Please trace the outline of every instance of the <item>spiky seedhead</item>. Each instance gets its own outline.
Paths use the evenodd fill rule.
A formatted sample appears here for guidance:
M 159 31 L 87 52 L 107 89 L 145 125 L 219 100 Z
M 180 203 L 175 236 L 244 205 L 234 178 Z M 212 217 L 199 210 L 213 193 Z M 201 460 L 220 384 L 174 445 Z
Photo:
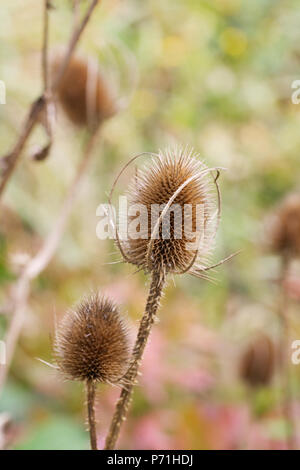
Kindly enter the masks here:
M 270 238 L 270 248 L 276 253 L 293 257 L 300 257 L 300 194 L 292 194 L 286 198 L 273 216 L 273 220 L 271 221 L 269 230 Z
M 100 71 L 96 63 L 90 58 L 87 60 L 78 56 L 73 56 L 61 79 L 58 89 L 57 94 L 58 99 L 68 118 L 76 125 L 92 127 L 97 125 L 104 120 L 114 115 L 117 111 L 117 104 L 109 85 Z M 52 75 L 54 79 L 64 60 L 64 56 L 63 51 L 57 50 L 52 53 Z
M 246 383 L 252 387 L 255 387 L 269 384 L 273 376 L 275 364 L 275 347 L 273 341 L 265 334 L 262 333 L 249 344 L 241 357 L 240 366 L 240 376 Z
M 82 301 L 74 310 L 67 313 L 61 322 L 56 333 L 54 349 L 57 364 L 61 372 L 69 379 L 83 381 L 91 381 L 107 383 L 118 383 L 126 371 L 129 363 L 129 345 L 126 326 L 117 308 L 112 301 L 98 294 L 93 294 Z
M 151 163 L 142 170 L 138 171 L 129 187 L 128 194 L 129 208 L 136 204 L 141 205 L 147 209 L 145 222 L 141 228 L 139 239 L 129 237 L 125 246 L 127 255 L 131 262 L 147 271 L 158 272 L 162 270 L 167 273 L 180 273 L 188 271 L 192 274 L 199 275 L 207 259 L 207 255 L 211 252 L 219 213 L 216 207 L 216 200 L 212 193 L 213 169 L 210 169 L 199 160 L 198 155 L 188 148 L 176 148 L 161 152 L 152 158 Z M 133 218 L 129 217 L 129 225 Z M 160 212 L 155 212 L 159 206 Z

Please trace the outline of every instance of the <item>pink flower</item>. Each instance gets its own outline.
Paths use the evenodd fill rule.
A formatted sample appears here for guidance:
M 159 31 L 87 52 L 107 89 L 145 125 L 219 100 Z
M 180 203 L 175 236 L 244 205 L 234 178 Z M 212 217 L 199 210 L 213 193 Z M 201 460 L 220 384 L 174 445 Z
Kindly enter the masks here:
M 169 418 L 167 413 L 161 412 L 156 412 L 145 416 L 138 421 L 133 432 L 132 439 L 133 437 L 133 449 L 143 449 L 158 450 L 163 449 L 170 450 L 175 447 L 170 436 L 168 436 L 164 429 L 166 425 L 166 421 L 169 425 Z
M 296 300 L 300 301 L 300 279 L 294 278 L 290 278 L 286 280 L 284 284 L 286 290 L 289 296 L 295 300 Z
M 240 449 L 244 447 L 249 426 L 249 412 L 246 406 L 234 406 L 230 405 L 226 406 L 213 406 L 205 407 L 203 411 L 208 422 L 208 430 L 212 449 L 223 450 Z
M 203 369 L 197 368 L 190 369 L 174 370 L 169 373 L 169 380 L 174 383 L 180 386 L 186 390 L 192 392 L 197 393 L 205 391 L 210 388 L 214 385 L 214 380 L 210 373 Z
M 140 383 L 147 397 L 151 402 L 156 403 L 163 401 L 166 397 L 165 383 L 168 367 L 165 362 L 166 352 L 166 343 L 162 335 L 155 329 L 152 334 L 146 348 L 141 369 L 142 375 L 140 379 Z

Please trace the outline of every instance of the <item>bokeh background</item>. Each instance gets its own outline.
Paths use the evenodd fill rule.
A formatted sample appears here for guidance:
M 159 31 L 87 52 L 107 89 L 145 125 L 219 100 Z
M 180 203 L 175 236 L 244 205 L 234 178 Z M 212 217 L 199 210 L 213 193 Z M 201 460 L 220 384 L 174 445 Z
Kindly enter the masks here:
M 217 269 L 214 282 L 205 282 L 186 275 L 169 281 L 159 315 L 160 321 L 155 327 L 145 355 L 140 383 L 135 392 L 132 409 L 120 440 L 120 448 L 133 449 L 286 449 L 288 432 L 292 432 L 282 408 L 286 398 L 285 378 L 287 371 L 278 359 L 270 382 L 266 386 L 250 387 L 240 375 L 240 357 L 248 343 L 257 334 L 266 333 L 280 350 L 282 330 L 278 314 L 278 282 L 280 259 L 264 250 L 267 243 L 264 221 L 286 194 L 299 189 L 300 107 L 291 102 L 293 80 L 300 79 L 300 6 L 298 0 L 146 0 L 104 0 L 94 15 L 78 47 L 82 55 L 90 54 L 101 61 L 112 44 L 121 44 L 135 56 L 139 79 L 134 91 L 127 85 L 121 91 L 132 95 L 128 107 L 106 123 L 89 172 L 56 255 L 49 266 L 33 283 L 26 320 L 0 404 L 1 441 L 15 449 L 88 449 L 83 390 L 82 385 L 61 380 L 55 371 L 36 359 L 53 362 L 51 345 L 55 316 L 59 319 L 81 296 L 93 289 L 100 289 L 120 303 L 130 322 L 133 339 L 146 301 L 148 278 L 126 264 L 107 264 L 120 258 L 112 242 L 98 240 L 96 236 L 96 207 L 107 200 L 107 194 L 118 171 L 136 153 L 151 151 L 176 143 L 192 144 L 208 165 L 227 167 L 220 180 L 222 195 L 222 218 L 213 261 L 217 261 L 235 251 L 243 250 L 237 257 Z M 0 340 L 4 337 L 10 314 L 8 298 L 11 286 L 27 257 L 35 253 L 52 226 L 81 154 L 84 132 L 74 127 L 58 108 L 55 130 L 55 143 L 48 160 L 34 163 L 30 157 L 35 146 L 46 141 L 43 129 L 37 128 L 25 150 L 21 162 L 8 187 L 0 211 Z M 0 2 L 0 78 L 7 86 L 7 105 L 0 105 L 0 155 L 7 153 L 15 141 L 30 103 L 41 92 L 40 53 L 41 49 L 43 2 L 36 0 Z M 54 9 L 51 13 L 51 43 L 53 47 L 67 42 L 72 26 L 71 1 L 53 0 Z M 97 393 L 97 415 L 100 446 L 103 441 L 119 390 L 99 385 Z M 295 260 L 292 264 L 289 315 L 291 339 L 300 339 L 300 265 Z M 300 367 L 289 362 L 292 406 L 295 424 L 293 434 L 300 447 Z M 129 72 L 120 67 L 120 77 Z M 126 175 L 120 187 L 126 187 Z

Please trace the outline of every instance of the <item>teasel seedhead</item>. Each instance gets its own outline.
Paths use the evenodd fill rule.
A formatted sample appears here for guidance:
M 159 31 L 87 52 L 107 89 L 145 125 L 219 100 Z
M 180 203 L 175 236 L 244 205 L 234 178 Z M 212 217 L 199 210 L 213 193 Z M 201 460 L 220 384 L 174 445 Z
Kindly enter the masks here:
M 142 169 L 137 171 L 129 186 L 127 193 L 128 205 L 129 210 L 138 204 L 147 209 L 146 218 L 141 219 L 139 238 L 132 238 L 130 232 L 127 240 L 121 243 L 117 232 L 117 243 L 125 260 L 148 272 L 161 272 L 178 274 L 188 272 L 196 276 L 206 278 L 204 271 L 211 269 L 207 266 L 208 256 L 214 248 L 214 240 L 220 217 L 220 194 L 217 181 L 219 174 L 219 168 L 209 168 L 200 160 L 198 155 L 189 147 L 176 147 L 157 154 L 152 154 L 151 162 Z M 153 208 L 161 206 L 161 212 L 153 213 Z M 135 217 L 129 215 L 128 222 L 128 228 Z M 123 170 L 130 164 L 127 164 L 118 176 L 114 183 L 113 190 Z
M 286 255 L 290 257 L 300 257 L 300 194 L 293 194 L 288 196 L 274 213 L 270 222 L 268 231 L 270 242 L 270 247 L 273 252 L 282 255 Z
M 121 316 L 117 307 L 112 301 L 96 293 L 84 299 L 73 311 L 69 311 L 64 317 L 56 331 L 54 349 L 57 366 L 66 378 L 80 381 L 108 383 L 119 383 L 128 366 L 130 351 L 126 326 L 124 320 Z
M 276 356 L 274 344 L 270 337 L 263 333 L 261 333 L 253 340 L 252 340 L 245 350 L 241 357 L 239 371 L 241 379 L 245 381 L 245 383 L 252 387 L 264 386 L 270 383 L 274 373 L 275 365 L 275 356 Z
M 80 126 L 95 127 L 105 120 L 116 114 L 118 110 L 117 100 L 109 84 L 104 75 L 100 70 L 96 61 L 91 58 L 84 58 L 77 56 L 73 56 L 70 61 L 68 66 L 62 76 L 57 92 L 57 99 L 68 117 L 73 124 Z M 63 50 L 52 51 L 51 66 L 51 74 L 54 80 L 64 60 L 64 55 Z

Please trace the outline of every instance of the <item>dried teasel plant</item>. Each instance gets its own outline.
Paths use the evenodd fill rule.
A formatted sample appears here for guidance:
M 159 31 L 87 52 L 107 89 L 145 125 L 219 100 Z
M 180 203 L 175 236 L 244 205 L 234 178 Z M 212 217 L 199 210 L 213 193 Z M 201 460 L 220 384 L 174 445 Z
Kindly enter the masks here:
M 291 263 L 294 259 L 299 259 L 300 255 L 300 193 L 294 193 L 287 196 L 282 202 L 274 211 L 267 220 L 266 243 L 268 250 L 278 256 L 280 260 L 280 270 L 278 282 L 278 298 L 277 303 L 278 315 L 281 322 L 281 354 L 285 359 L 285 377 L 283 377 L 283 389 L 284 397 L 283 410 L 286 417 L 287 427 L 287 440 L 288 448 L 294 449 L 296 445 L 295 438 L 295 431 L 294 416 L 292 404 L 293 396 L 291 384 L 291 375 L 290 362 L 288 358 L 288 354 L 290 350 L 290 341 L 289 302 L 289 296 L 286 290 L 286 284 L 289 274 Z
M 270 221 L 269 234 L 269 246 L 271 251 L 284 257 L 295 258 L 300 257 L 300 194 L 292 194 L 287 197 L 274 213 Z
M 118 110 L 117 99 L 104 74 L 100 70 L 95 60 L 92 57 L 86 58 L 78 56 L 73 56 L 63 74 L 57 90 L 57 100 L 72 123 L 76 125 L 91 128 L 98 127 L 100 123 L 116 114 Z M 60 50 L 56 50 L 52 52 L 51 63 L 52 76 L 55 77 L 60 69 L 65 54 Z
M 116 48 L 119 55 L 119 60 L 104 66 L 102 73 L 93 59 L 85 59 L 78 55 L 73 59 L 74 47 L 74 40 L 78 38 L 79 33 L 90 16 L 92 11 L 92 5 L 96 5 L 98 1 L 92 0 L 88 13 L 83 19 L 79 29 L 75 28 L 74 39 L 67 50 L 61 47 L 52 50 L 49 59 L 49 77 L 47 88 L 50 94 L 48 106 L 41 109 L 39 114 L 46 127 L 47 121 L 47 110 L 52 109 L 53 101 L 59 100 L 59 96 L 64 97 L 70 116 L 73 116 L 73 122 L 77 122 L 85 137 L 81 156 L 72 181 L 61 204 L 61 208 L 48 235 L 40 247 L 22 270 L 15 284 L 13 291 L 11 323 L 6 335 L 7 353 L 7 366 L 0 369 L 0 393 L 7 375 L 24 320 L 32 280 L 38 276 L 45 268 L 53 257 L 65 230 L 71 212 L 84 180 L 88 173 L 91 161 L 99 147 L 99 137 L 104 121 L 127 106 L 136 84 L 137 77 L 135 60 L 132 54 L 121 44 L 117 44 Z M 52 139 L 50 144 L 35 153 L 34 158 L 40 160 L 46 158 L 51 145 Z M 104 46 L 102 59 L 98 63 L 104 63 L 107 52 Z M 121 75 L 126 78 L 124 85 L 117 78 Z M 68 87 L 73 91 L 68 96 Z M 117 76 L 115 80 L 111 79 L 113 75 Z M 15 158 L 20 158 L 18 152 Z M 48 47 L 44 47 L 45 53 Z
M 111 300 L 97 293 L 87 297 L 71 311 L 66 314 L 56 330 L 54 346 L 54 353 L 57 367 L 64 377 L 71 380 L 81 381 L 86 384 L 87 403 L 91 450 L 97 450 L 96 428 L 95 409 L 94 411 L 96 383 L 120 384 L 128 367 L 130 350 L 126 324 L 117 307 Z
M 155 318 L 168 274 L 188 273 L 203 279 L 209 279 L 205 272 L 221 264 L 224 260 L 213 266 L 207 266 L 208 257 L 214 246 L 214 240 L 220 217 L 220 193 L 218 184 L 219 168 L 207 168 L 192 149 L 182 147 L 168 150 L 152 155 L 151 163 L 136 172 L 128 191 L 129 208 L 136 204 L 147 209 L 146 214 L 139 238 L 130 237 L 122 243 L 116 229 L 116 241 L 125 262 L 136 265 L 152 277 L 145 311 L 141 321 L 129 368 L 123 379 L 126 383 L 121 392 L 106 440 L 105 449 L 114 449 L 122 422 L 125 420 L 142 357 Z M 133 158 L 121 171 L 115 181 L 110 196 L 110 204 L 114 189 L 122 173 L 134 161 L 145 153 Z M 153 218 L 152 205 L 158 205 L 162 210 Z M 183 215 L 185 205 L 189 206 L 189 211 L 185 221 Z M 168 230 L 165 230 L 164 222 L 170 214 Z M 199 207 L 202 217 L 198 225 L 197 215 Z M 172 217 L 172 210 L 175 206 L 180 209 L 175 211 Z M 181 228 L 181 237 L 178 237 L 178 228 Z M 133 221 L 128 217 L 128 223 Z M 116 227 L 115 220 L 112 224 Z
M 43 29 L 42 64 L 43 93 L 36 99 L 32 103 L 24 121 L 20 134 L 16 142 L 11 151 L 0 159 L 0 199 L 16 168 L 26 144 L 31 134 L 38 123 L 46 122 L 47 132 L 50 141 L 46 146 L 35 153 L 34 158 L 38 160 L 46 158 L 52 144 L 52 131 L 49 126 L 48 112 L 51 107 L 49 105 L 56 92 L 65 69 L 66 69 L 82 35 L 94 11 L 100 2 L 100 0 L 91 0 L 87 6 L 85 13 L 79 18 L 76 13 L 76 18 L 69 42 L 66 48 L 66 54 L 61 67 L 51 86 L 49 86 L 48 75 L 48 52 L 49 40 L 48 42 L 49 27 L 48 14 L 52 6 L 51 1 L 44 0 L 44 25 Z
M 136 62 L 135 58 L 122 42 L 115 41 L 111 43 L 103 43 L 98 55 L 98 61 L 95 56 L 81 54 L 73 55 L 67 66 L 62 73 L 56 94 L 56 100 L 60 105 L 69 119 L 74 125 L 92 130 L 99 127 L 102 123 L 116 114 L 127 106 L 137 83 L 138 77 Z M 57 77 L 61 70 L 65 54 L 64 47 L 56 47 L 51 51 L 50 60 L 51 81 L 55 82 Z
M 97 140 L 97 134 L 96 129 L 88 140 L 83 151 L 82 156 L 72 182 L 66 194 L 60 211 L 47 237 L 35 254 L 26 264 L 12 287 L 9 301 L 11 312 L 9 325 L 5 335 L 6 351 L 6 366 L 0 368 L 0 393 L 2 392 L 24 322 L 32 280 L 40 274 L 49 263 L 55 252 L 65 229 L 71 211 L 88 168 Z M 51 125 L 52 119 L 48 119 L 52 113 L 48 111 L 53 108 L 52 103 L 64 72 L 70 61 L 92 15 L 101 0 L 91 0 L 86 3 L 83 15 L 78 16 L 71 33 L 70 39 L 65 49 L 65 56 L 57 75 L 50 86 L 48 61 L 49 35 L 49 26 L 48 15 L 51 8 L 51 2 L 44 0 L 44 25 L 41 66 L 43 85 L 43 93 L 32 103 L 16 142 L 10 153 L 0 159 L 0 183 L 0 199 L 17 166 L 29 138 L 35 127 L 41 122 L 46 126 L 49 139 L 48 144 L 36 151 L 33 156 L 37 161 L 46 158 L 52 144 L 52 132 Z
M 240 358 L 239 371 L 240 378 L 248 385 L 255 388 L 256 387 L 269 385 L 273 377 L 275 368 L 276 354 L 275 346 L 270 337 L 263 333 L 261 333 L 253 339 L 252 339 L 243 352 Z

